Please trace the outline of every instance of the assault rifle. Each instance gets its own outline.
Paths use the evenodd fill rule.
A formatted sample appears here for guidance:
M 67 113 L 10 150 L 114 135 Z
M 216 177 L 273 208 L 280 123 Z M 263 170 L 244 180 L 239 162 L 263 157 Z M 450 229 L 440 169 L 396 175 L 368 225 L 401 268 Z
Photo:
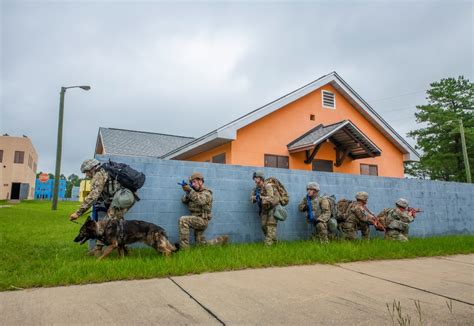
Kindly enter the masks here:
M 416 218 L 416 214 L 422 212 L 423 212 L 423 210 L 419 208 L 408 207 L 407 210 L 407 212 L 411 214 L 413 218 Z
M 309 195 L 306 195 L 306 201 L 308 212 L 308 217 L 311 224 L 315 223 L 314 222 L 314 214 L 311 202 L 311 199 Z
M 262 212 L 262 202 L 260 193 L 260 189 L 257 187 L 255 191 L 256 202 L 257 202 L 259 209 L 259 216 Z
M 375 229 L 378 231 L 385 232 L 385 228 L 384 226 L 376 216 L 376 215 L 369 210 L 366 206 L 364 206 L 364 210 L 371 215 L 371 218 L 368 223 L 374 225 Z
M 181 180 L 183 181 L 176 183 L 182 187 L 188 186 L 188 184 L 185 180 Z M 192 186 L 190 185 L 189 186 L 192 190 Z M 188 193 L 189 193 L 189 191 L 185 191 Z

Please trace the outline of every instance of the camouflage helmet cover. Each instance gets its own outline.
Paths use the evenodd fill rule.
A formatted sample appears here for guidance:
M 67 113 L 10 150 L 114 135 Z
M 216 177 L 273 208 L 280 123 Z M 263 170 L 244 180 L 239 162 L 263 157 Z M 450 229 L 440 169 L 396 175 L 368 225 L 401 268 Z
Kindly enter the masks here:
M 368 199 L 368 193 L 363 191 L 359 192 L 357 192 L 355 196 L 356 199 L 359 200 L 367 201 Z
M 97 166 L 101 164 L 100 163 L 97 159 L 88 159 L 84 161 L 81 166 L 81 172 L 84 173 L 91 170 Z
M 189 177 L 189 181 L 191 182 L 196 179 L 199 179 L 204 181 L 204 179 L 203 175 L 199 172 L 193 172 L 191 176 Z
M 318 183 L 316 182 L 309 182 L 307 185 L 307 190 L 312 189 L 318 191 L 320 191 L 320 187 Z
M 407 208 L 409 204 L 407 200 L 403 198 L 399 198 L 396 202 L 395 204 L 398 206 L 402 207 L 403 208 Z
M 265 178 L 264 179 L 264 175 L 263 171 L 258 170 L 260 171 L 255 171 L 253 174 L 252 179 L 256 178 L 257 177 L 258 177 L 264 180 Z

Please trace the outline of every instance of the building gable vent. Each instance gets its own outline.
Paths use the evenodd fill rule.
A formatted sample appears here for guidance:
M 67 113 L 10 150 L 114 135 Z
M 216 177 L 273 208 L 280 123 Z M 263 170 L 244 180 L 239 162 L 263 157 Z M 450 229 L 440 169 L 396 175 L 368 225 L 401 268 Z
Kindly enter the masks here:
M 336 108 L 335 98 L 335 94 L 331 92 L 324 90 L 322 90 L 322 104 L 323 108 L 327 108 L 334 109 Z

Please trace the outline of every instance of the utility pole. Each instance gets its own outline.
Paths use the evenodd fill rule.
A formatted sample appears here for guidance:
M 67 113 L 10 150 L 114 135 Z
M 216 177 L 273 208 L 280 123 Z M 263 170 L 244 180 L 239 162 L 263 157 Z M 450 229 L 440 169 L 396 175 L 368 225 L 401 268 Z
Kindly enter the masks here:
M 464 162 L 465 163 L 466 177 L 467 183 L 472 183 L 471 178 L 470 168 L 468 155 L 464 132 L 463 123 L 461 118 L 459 121 L 460 127 L 460 131 L 462 147 Z
M 52 210 L 57 210 L 58 199 L 59 185 L 61 173 L 60 172 L 61 161 L 62 151 L 62 141 L 63 125 L 64 105 L 64 101 L 66 90 L 70 88 L 80 88 L 87 91 L 92 88 L 89 86 L 71 86 L 69 87 L 61 87 L 60 96 L 60 103 L 59 112 L 58 127 L 57 146 L 56 161 L 55 174 L 53 194 L 52 203 Z
M 59 113 L 58 126 L 57 145 L 56 162 L 55 173 L 53 193 L 52 204 L 52 210 L 57 210 L 58 197 L 58 193 L 60 177 L 60 170 L 62 150 L 62 138 L 63 126 L 64 104 L 64 100 L 66 89 L 66 87 L 61 87 L 60 96 L 60 104 Z

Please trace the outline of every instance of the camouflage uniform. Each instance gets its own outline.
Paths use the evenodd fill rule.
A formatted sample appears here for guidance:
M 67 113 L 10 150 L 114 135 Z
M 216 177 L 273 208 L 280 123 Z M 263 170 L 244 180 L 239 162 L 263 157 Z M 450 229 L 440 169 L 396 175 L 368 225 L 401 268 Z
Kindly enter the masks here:
M 267 245 L 271 245 L 277 241 L 277 220 L 273 217 L 274 208 L 279 202 L 278 194 L 274 194 L 273 188 L 270 183 L 265 182 L 263 187 L 259 187 L 262 206 L 260 214 L 262 231 L 265 237 L 264 242 Z M 256 193 L 257 187 L 255 187 L 251 195 L 251 199 L 252 203 L 256 203 Z
M 179 225 L 180 247 L 184 249 L 189 248 L 189 240 L 190 228 L 194 229 L 194 235 L 196 244 L 201 245 L 213 245 L 222 244 L 227 242 L 227 236 L 219 236 L 218 238 L 206 241 L 204 233 L 212 217 L 212 210 L 213 196 L 211 190 L 203 186 L 198 192 L 192 189 L 182 197 L 182 202 L 187 205 L 191 215 L 179 217 Z
M 315 196 L 316 197 L 311 199 L 312 210 L 314 215 L 315 222 L 315 232 L 314 236 L 318 236 L 321 243 L 328 243 L 328 227 L 327 223 L 331 216 L 330 204 L 328 199 L 323 197 Z M 299 211 L 301 212 L 308 212 L 307 200 L 305 196 L 301 201 L 298 207 Z M 307 221 L 309 224 L 309 217 L 307 213 Z
M 123 219 L 126 212 L 132 207 L 135 202 L 134 194 L 130 190 L 123 187 L 115 180 L 111 180 L 106 170 L 99 167 L 93 174 L 91 181 L 91 190 L 90 192 L 76 212 L 77 215 L 81 216 L 96 203 L 100 203 L 107 208 L 107 212 L 105 216 L 102 214 L 98 214 L 99 220 L 106 218 Z M 89 242 L 89 247 L 91 248 L 95 247 L 94 251 L 91 251 L 90 254 L 99 254 L 104 245 L 100 240 Z M 98 224 L 99 228 L 103 224 Z M 104 230 L 99 230 L 100 232 Z
M 379 216 L 383 216 L 385 219 L 384 223 L 386 228 L 385 235 L 385 240 L 396 240 L 404 242 L 408 241 L 408 234 L 409 228 L 408 224 L 412 222 L 414 219 L 411 215 L 397 207 L 393 208 L 386 209 L 379 214 Z
M 362 231 L 361 232 L 362 239 L 369 240 L 370 236 L 370 224 L 365 222 L 359 222 L 358 225 L 358 230 Z
M 125 214 L 133 205 L 136 202 L 133 194 L 130 190 L 123 187 L 115 180 L 111 180 L 106 170 L 102 168 L 98 168 L 94 173 L 91 182 L 91 190 L 90 192 L 76 212 L 77 215 L 83 215 L 95 202 L 103 202 L 107 210 L 107 218 L 123 219 Z M 123 204 L 123 198 L 125 198 L 126 204 Z
M 364 208 L 364 204 L 358 201 L 354 201 L 349 205 L 348 210 L 348 215 L 346 221 L 342 225 L 342 230 L 346 239 L 349 240 L 353 240 L 357 239 L 357 230 L 360 229 L 363 224 L 366 224 L 368 228 L 369 217 L 367 213 Z M 368 231 L 364 237 L 364 238 L 368 239 Z

